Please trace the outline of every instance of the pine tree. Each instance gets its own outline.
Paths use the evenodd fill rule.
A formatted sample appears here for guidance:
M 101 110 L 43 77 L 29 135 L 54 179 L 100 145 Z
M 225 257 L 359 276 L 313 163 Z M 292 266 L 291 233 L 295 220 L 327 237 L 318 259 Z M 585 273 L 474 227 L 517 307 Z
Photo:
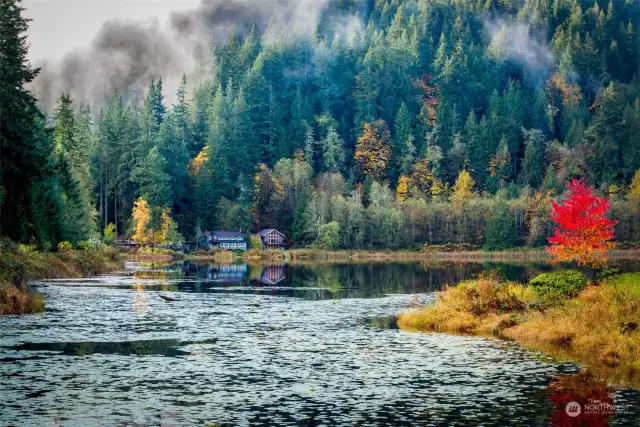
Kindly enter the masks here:
M 173 106 L 173 111 L 175 115 L 177 134 L 181 140 L 182 144 L 189 148 L 192 144 L 191 132 L 189 120 L 191 113 L 189 104 L 187 98 L 187 79 L 186 75 L 183 75 L 181 82 L 176 95 L 178 103 Z
M 166 172 L 167 166 L 167 162 L 155 146 L 149 153 L 147 157 L 135 167 L 132 174 L 132 178 L 139 186 L 139 190 L 142 197 L 153 207 L 166 207 L 171 205 L 173 196 L 172 192 L 170 175 Z
M 81 175 L 76 169 L 73 158 L 70 154 L 78 151 L 75 116 L 72 106 L 72 101 L 69 95 L 62 94 L 53 117 L 55 124 L 53 131 L 56 157 L 59 166 L 58 173 L 63 194 L 62 203 L 64 218 L 64 227 L 60 237 L 64 240 L 76 244 L 81 241 L 89 239 L 95 230 L 94 212 L 90 201 L 89 194 Z
M 0 187 L 0 234 L 18 241 L 26 241 L 30 238 L 35 238 L 44 246 L 56 245 L 61 225 L 61 205 L 53 149 L 53 141 L 45 134 L 42 116 L 36 105 L 36 99 L 24 86 L 34 80 L 40 70 L 31 68 L 27 58 L 28 45 L 26 34 L 30 20 L 22 16 L 23 10 L 20 0 L 0 0 Z
M 485 232 L 485 249 L 491 251 L 504 250 L 512 248 L 516 246 L 518 237 L 516 226 L 516 220 L 514 215 L 511 211 L 506 201 L 502 199 L 498 199 L 493 208 L 492 213 L 487 222 Z
M 408 175 L 413 162 L 416 150 L 414 142 L 415 140 L 412 131 L 411 117 L 405 103 L 402 103 L 395 120 L 395 142 L 393 155 L 396 163 L 396 170 L 398 175 Z
M 545 144 L 544 137 L 541 130 L 537 129 L 523 130 L 525 142 L 525 153 L 522 161 L 521 170 L 519 178 L 521 185 L 528 185 L 534 188 L 538 188 L 542 182 L 544 169 L 543 165 L 545 149 Z
M 329 172 L 339 172 L 343 166 L 344 160 L 344 153 L 343 142 L 333 126 L 330 126 L 326 136 L 322 143 L 323 149 L 323 170 Z

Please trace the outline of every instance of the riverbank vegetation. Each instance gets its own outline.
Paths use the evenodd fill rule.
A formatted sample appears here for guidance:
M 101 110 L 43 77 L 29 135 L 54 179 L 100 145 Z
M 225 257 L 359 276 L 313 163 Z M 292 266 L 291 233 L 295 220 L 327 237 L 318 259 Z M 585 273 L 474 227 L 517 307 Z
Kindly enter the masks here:
M 494 274 L 484 274 L 475 280 L 464 282 L 455 287 L 448 287 L 438 295 L 435 305 L 405 313 L 399 316 L 398 325 L 404 330 L 490 336 L 516 341 L 528 348 L 544 351 L 561 359 L 572 359 L 616 384 L 640 387 L 640 317 L 640 274 L 636 273 L 618 275 L 593 281 L 587 285 L 587 278 L 577 271 L 544 273 L 532 280 L 528 286 L 517 283 L 504 281 Z
M 44 310 L 44 301 L 42 296 L 29 291 L 28 286 L 29 281 L 44 279 L 75 278 L 95 275 L 122 268 L 123 264 L 119 258 L 119 254 L 114 249 L 106 247 L 88 247 L 75 249 L 69 244 L 61 244 L 59 252 L 40 251 L 36 246 L 18 245 L 3 238 L 0 242 L 0 314 L 27 314 Z

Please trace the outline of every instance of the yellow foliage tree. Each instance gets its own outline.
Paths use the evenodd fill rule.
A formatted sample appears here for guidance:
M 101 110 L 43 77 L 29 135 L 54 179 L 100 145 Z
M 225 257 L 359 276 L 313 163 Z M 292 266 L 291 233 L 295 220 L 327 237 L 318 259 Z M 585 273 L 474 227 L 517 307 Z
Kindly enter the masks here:
M 469 200 L 473 197 L 473 189 L 475 185 L 475 182 L 468 171 L 462 170 L 459 174 L 455 182 L 452 196 L 452 200 L 455 206 L 465 206 Z
M 400 176 L 396 191 L 396 197 L 397 201 L 402 202 L 406 200 L 408 196 L 409 180 L 409 178 L 405 176 Z
M 354 158 L 361 171 L 366 175 L 378 181 L 383 178 L 391 156 L 390 133 L 385 121 L 379 120 L 372 124 L 364 123 L 362 133 L 358 139 Z
M 159 240 L 164 244 L 169 244 L 182 243 L 184 240 L 183 236 L 178 232 L 178 227 L 174 220 L 170 216 L 170 208 L 165 208 L 162 212 L 161 219 L 161 223 Z
M 152 213 L 147 201 L 141 197 L 135 202 L 132 215 L 134 223 L 134 233 L 132 236 L 133 240 L 143 245 L 148 245 L 154 241 L 154 233 L 151 227 L 152 217 Z
M 196 157 L 192 159 L 189 165 L 189 171 L 192 176 L 196 176 L 199 174 L 202 167 L 209 159 L 209 146 L 205 146 Z
M 413 165 L 409 181 L 409 193 L 415 197 L 428 197 L 442 195 L 447 191 L 447 187 L 437 178 L 433 174 L 429 168 L 429 159 L 424 158 Z
M 637 170 L 635 173 L 630 186 L 629 191 L 627 196 L 628 200 L 640 203 L 640 170 Z

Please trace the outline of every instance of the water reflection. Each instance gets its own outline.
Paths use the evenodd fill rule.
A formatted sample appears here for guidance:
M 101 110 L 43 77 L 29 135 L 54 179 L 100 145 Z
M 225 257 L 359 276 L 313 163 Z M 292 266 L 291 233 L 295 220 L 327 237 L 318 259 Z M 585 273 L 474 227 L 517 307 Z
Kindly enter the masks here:
M 626 396 L 628 392 L 617 390 L 586 370 L 576 373 L 559 375 L 550 382 L 546 389 L 547 394 L 554 407 L 554 413 L 550 420 L 550 424 L 554 426 L 607 426 L 612 424 L 623 425 L 638 425 L 639 415 L 637 404 L 628 402 Z
M 49 312 L 30 316 L 0 318 L 0 425 L 345 425 L 562 425 L 568 420 L 562 416 L 567 399 L 581 401 L 579 384 L 586 384 L 586 394 L 631 409 L 597 420 L 613 425 L 638 425 L 640 393 L 632 390 L 611 390 L 594 381 L 568 376 L 578 371 L 531 353 L 514 344 L 473 337 L 408 333 L 394 329 L 395 316 L 415 304 L 421 305 L 434 300 L 433 291 L 477 274 L 482 269 L 495 265 L 402 263 L 306 265 L 219 265 L 186 263 L 169 266 L 144 265 L 145 278 L 137 274 L 139 267 L 132 264 L 127 272 L 93 279 L 49 281 L 40 290 L 46 294 Z M 525 266 L 505 267 L 508 277 L 522 280 L 549 266 Z M 176 297 L 174 303 L 165 303 L 158 294 Z
M 438 291 L 446 284 L 453 284 L 476 277 L 479 273 L 488 269 L 500 269 L 508 280 L 525 281 L 540 273 L 563 267 L 542 264 L 456 263 L 401 262 L 385 263 L 275 264 L 268 265 L 234 264 L 215 264 L 184 262 L 173 265 L 161 267 L 156 266 L 144 271 L 145 275 L 155 274 L 157 278 L 162 277 L 163 272 L 167 272 L 165 279 L 173 284 L 173 288 L 165 286 L 164 290 L 176 290 L 203 293 L 243 293 L 266 294 L 295 297 L 312 300 L 351 298 L 376 298 L 391 294 L 409 294 L 428 293 Z M 620 264 L 622 270 L 638 270 L 637 264 Z M 147 285 L 158 288 L 161 286 L 152 282 Z

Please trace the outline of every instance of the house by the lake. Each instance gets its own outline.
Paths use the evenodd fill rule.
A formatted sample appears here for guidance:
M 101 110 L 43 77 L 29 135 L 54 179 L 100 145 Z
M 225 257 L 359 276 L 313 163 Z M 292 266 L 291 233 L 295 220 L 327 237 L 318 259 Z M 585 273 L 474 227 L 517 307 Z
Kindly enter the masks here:
M 229 250 L 247 250 L 248 246 L 246 233 L 242 232 L 228 231 L 213 231 L 204 233 L 207 245 L 211 249 L 215 248 Z
M 255 235 L 260 238 L 265 248 L 276 249 L 285 249 L 286 236 L 282 233 L 275 229 L 266 229 Z

